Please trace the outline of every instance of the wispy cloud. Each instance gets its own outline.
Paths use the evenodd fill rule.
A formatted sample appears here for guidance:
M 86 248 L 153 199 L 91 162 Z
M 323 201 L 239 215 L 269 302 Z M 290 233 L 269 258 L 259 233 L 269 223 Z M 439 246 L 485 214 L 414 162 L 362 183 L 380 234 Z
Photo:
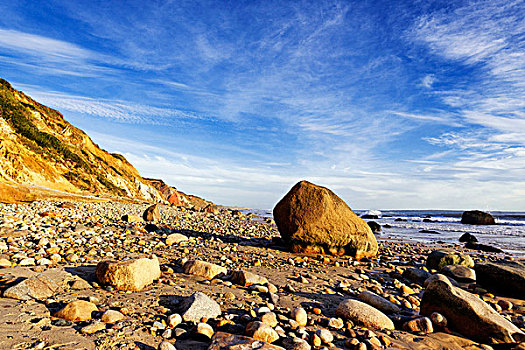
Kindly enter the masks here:
M 174 109 L 143 105 L 121 100 L 95 99 L 89 97 L 73 95 L 57 92 L 45 92 L 34 90 L 34 87 L 26 86 L 18 83 L 17 87 L 21 88 L 28 94 L 42 103 L 62 111 L 68 111 L 100 117 L 113 119 L 120 122 L 146 124 L 173 124 L 176 119 L 211 119 L 194 113 Z

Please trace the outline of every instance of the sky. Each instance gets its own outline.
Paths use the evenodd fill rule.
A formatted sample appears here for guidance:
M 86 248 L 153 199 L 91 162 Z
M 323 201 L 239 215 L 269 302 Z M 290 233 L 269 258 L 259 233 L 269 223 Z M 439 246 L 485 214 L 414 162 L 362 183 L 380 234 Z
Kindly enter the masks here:
M 365 1 L 153 1 L 32 1 L 0 1 L 0 76 L 41 103 L 60 110 L 68 121 L 85 131 L 102 148 L 125 155 L 144 177 L 158 178 L 187 193 L 196 194 L 220 204 L 271 209 L 296 182 L 305 179 L 331 189 L 355 209 L 440 209 L 525 210 L 525 1 L 473 1 Z

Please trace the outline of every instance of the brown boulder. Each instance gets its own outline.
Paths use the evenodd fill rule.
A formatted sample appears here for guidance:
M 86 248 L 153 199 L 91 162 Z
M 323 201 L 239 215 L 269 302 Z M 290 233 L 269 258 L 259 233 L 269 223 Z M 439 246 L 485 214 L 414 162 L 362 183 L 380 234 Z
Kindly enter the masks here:
M 152 205 L 145 210 L 143 214 L 143 220 L 146 221 L 158 221 L 160 220 L 160 216 L 159 203 Z
M 494 219 L 492 215 L 488 213 L 477 210 L 473 210 L 475 211 L 467 211 L 463 212 L 461 220 L 462 225 L 463 224 L 480 225 L 494 225 L 496 224 Z
M 525 334 L 521 332 L 519 328 L 499 314 L 490 306 L 477 296 L 452 285 L 451 283 L 445 280 L 436 280 L 427 286 L 422 298 L 420 309 L 421 315 L 430 316 L 435 312 L 442 314 L 447 320 L 448 327 L 473 340 L 482 343 L 506 343 L 518 341 L 525 341 Z
M 353 212 L 347 204 L 330 190 L 306 181 L 301 181 L 294 186 L 280 201 L 275 207 L 273 211 L 274 218 L 284 243 L 291 247 L 293 252 L 344 254 L 352 255 L 358 259 L 375 256 L 378 250 L 377 241 L 367 223 Z
M 134 259 L 119 262 L 117 261 L 103 261 L 99 263 L 96 268 L 96 276 L 99 282 L 103 284 L 107 284 L 113 286 L 116 290 L 139 291 L 160 277 L 161 274 L 158 260 L 156 257 L 151 259 L 146 258 Z

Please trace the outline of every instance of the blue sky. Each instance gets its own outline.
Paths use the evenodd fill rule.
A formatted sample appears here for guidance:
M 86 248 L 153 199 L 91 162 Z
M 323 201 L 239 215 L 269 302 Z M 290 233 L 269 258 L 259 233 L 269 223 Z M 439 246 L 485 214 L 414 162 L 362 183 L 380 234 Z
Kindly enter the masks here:
M 103 149 L 124 154 L 144 176 L 161 178 L 171 185 L 222 204 L 271 208 L 294 183 L 304 178 L 332 189 L 356 209 L 416 208 L 525 210 L 525 5 L 523 1 L 110 1 L 0 1 L 0 75 L 40 102 L 60 110 L 69 121 L 86 131 Z

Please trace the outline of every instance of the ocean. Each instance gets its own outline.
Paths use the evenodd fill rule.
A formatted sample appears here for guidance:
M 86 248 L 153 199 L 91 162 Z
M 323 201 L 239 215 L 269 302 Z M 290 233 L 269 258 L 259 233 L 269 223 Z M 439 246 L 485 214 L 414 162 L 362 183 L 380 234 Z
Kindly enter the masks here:
M 515 256 L 525 257 L 525 212 L 511 212 L 495 211 L 489 212 L 495 217 L 496 225 L 465 225 L 460 222 L 463 211 L 437 210 L 355 210 L 357 215 L 370 214 L 378 215 L 380 219 L 365 219 L 365 221 L 375 221 L 382 226 L 382 231 L 379 236 L 386 239 L 402 239 L 408 241 L 420 242 L 428 244 L 463 244 L 458 241 L 460 236 L 467 232 L 477 237 L 479 243 L 489 245 L 499 248 Z M 272 210 L 258 209 L 246 209 L 245 213 L 250 212 L 257 216 L 266 217 L 272 217 Z M 434 231 L 440 233 L 422 233 L 421 230 Z M 392 226 L 385 228 L 385 224 Z

